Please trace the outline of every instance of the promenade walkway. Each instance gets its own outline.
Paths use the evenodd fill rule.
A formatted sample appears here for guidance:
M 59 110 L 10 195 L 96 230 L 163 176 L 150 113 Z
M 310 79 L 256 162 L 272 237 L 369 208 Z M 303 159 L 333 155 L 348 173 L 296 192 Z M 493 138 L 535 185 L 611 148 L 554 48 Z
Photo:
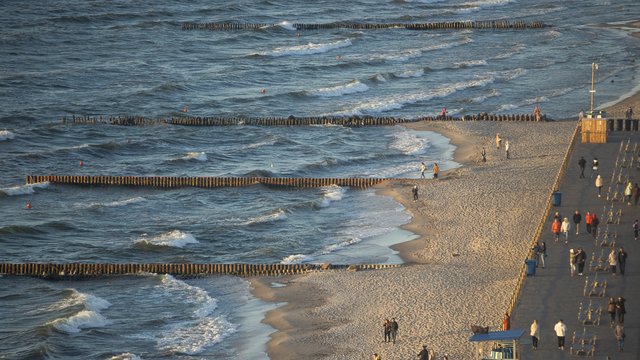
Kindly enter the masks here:
M 580 323 L 578 317 L 580 304 L 592 302 L 603 307 L 600 325 L 587 325 L 587 331 L 597 333 L 594 357 L 604 360 L 608 355 L 612 359 L 640 359 L 640 241 L 634 241 L 632 225 L 635 220 L 640 218 L 640 206 L 627 206 L 627 201 L 614 203 L 622 210 L 621 223 L 609 226 L 618 230 L 614 248 L 596 246 L 594 238 L 587 234 L 584 219 L 587 210 L 594 213 L 601 219 L 604 207 L 613 203 L 605 198 L 610 184 L 621 142 L 630 139 L 632 144 L 636 141 L 640 147 L 640 133 L 622 132 L 611 132 L 606 144 L 583 144 L 579 141 L 575 147 L 559 191 L 563 193 L 561 207 L 553 207 L 541 238 L 547 245 L 546 269 L 539 267 L 535 277 L 527 277 L 521 296 L 512 317 L 511 329 L 526 329 L 526 339 L 530 341 L 529 328 L 535 318 L 540 325 L 540 338 L 537 350 L 532 350 L 531 345 L 523 345 L 522 359 L 543 360 L 565 359 L 578 357 L 570 354 L 573 331 L 582 332 L 585 326 Z M 625 276 L 612 276 L 610 271 L 606 273 L 598 273 L 598 278 L 606 279 L 606 292 L 604 297 L 587 297 L 583 294 L 586 278 L 596 274 L 587 268 L 593 253 L 600 254 L 603 249 L 606 256 L 614 249 L 618 252 L 621 245 L 628 254 Z M 625 328 L 627 336 L 623 353 L 618 352 L 616 338 L 610 325 L 610 319 L 607 309 L 609 298 L 620 296 L 626 298 Z M 569 219 L 572 226 L 568 243 L 554 241 L 551 226 L 555 212 Z M 588 256 L 583 276 L 570 277 L 569 254 L 571 249 L 577 250 L 581 246 Z M 602 197 L 598 197 L 594 178 L 590 178 L 591 164 L 595 156 L 600 162 L 600 173 L 604 181 Z M 557 339 L 553 327 L 562 318 L 568 329 L 564 352 L 558 349 Z M 631 183 L 640 183 L 640 171 L 636 170 L 637 151 L 626 155 L 634 157 L 634 164 L 629 170 Z M 579 235 L 575 235 L 575 227 L 571 218 L 577 209 L 583 216 Z M 581 179 L 578 162 L 582 155 L 587 162 L 586 179 Z

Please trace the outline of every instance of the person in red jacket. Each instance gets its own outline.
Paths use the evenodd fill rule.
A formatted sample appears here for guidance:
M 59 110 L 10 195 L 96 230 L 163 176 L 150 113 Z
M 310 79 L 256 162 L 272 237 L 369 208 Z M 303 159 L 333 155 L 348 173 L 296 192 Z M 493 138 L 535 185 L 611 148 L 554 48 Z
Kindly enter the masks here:
M 557 218 L 556 218 L 553 223 L 552 226 L 552 231 L 555 235 L 555 242 L 558 242 L 559 240 L 559 235 L 561 231 L 561 224 Z
M 587 233 L 590 234 L 591 234 L 591 230 L 592 216 L 590 213 L 591 212 L 587 212 L 585 218 Z
M 591 225 L 592 235 L 595 239 L 597 236 L 597 228 L 599 224 L 599 220 L 596 215 L 597 214 L 593 213 L 591 219 Z

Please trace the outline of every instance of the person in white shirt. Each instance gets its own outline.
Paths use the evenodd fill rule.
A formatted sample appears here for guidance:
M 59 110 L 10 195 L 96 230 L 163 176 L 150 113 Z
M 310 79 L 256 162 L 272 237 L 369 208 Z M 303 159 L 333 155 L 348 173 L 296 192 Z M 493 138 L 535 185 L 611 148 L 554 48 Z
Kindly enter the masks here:
M 569 231 L 571 230 L 571 226 L 566 217 L 565 217 L 563 222 L 561 226 L 561 232 L 564 234 L 565 238 L 565 243 L 569 243 L 568 242 Z
M 555 331 L 558 338 L 558 343 L 559 349 L 564 350 L 565 337 L 567 330 L 567 328 L 562 319 L 560 319 L 558 323 L 554 326 L 554 331 Z
M 532 338 L 532 342 L 533 350 L 536 350 L 538 345 L 538 341 L 540 336 L 539 333 L 539 326 L 537 322 L 537 320 L 534 320 L 531 326 L 530 331 L 531 329 L 530 334 Z

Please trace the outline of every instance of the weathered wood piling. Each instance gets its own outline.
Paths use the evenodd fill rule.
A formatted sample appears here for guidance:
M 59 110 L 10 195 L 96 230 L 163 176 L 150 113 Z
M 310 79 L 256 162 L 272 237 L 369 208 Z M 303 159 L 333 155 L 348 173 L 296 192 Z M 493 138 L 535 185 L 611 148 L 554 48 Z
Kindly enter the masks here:
M 339 29 L 376 29 L 405 28 L 411 30 L 426 30 L 459 29 L 471 28 L 482 29 L 525 29 L 542 28 L 546 26 L 542 21 L 535 21 L 517 20 L 513 21 L 507 20 L 488 20 L 484 21 L 439 22 L 435 23 L 323 23 L 295 23 L 291 25 L 297 30 L 316 30 Z M 190 22 L 182 24 L 182 30 L 257 30 L 279 25 L 278 24 L 250 23 L 202 23 Z

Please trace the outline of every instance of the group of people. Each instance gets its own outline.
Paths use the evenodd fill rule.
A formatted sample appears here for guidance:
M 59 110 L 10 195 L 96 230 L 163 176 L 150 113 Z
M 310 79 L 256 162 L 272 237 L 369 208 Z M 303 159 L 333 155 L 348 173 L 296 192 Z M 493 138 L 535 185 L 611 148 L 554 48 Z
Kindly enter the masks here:
M 384 342 L 393 342 L 394 345 L 396 341 L 396 337 L 398 330 L 398 325 L 394 318 L 392 318 L 390 322 L 387 318 L 384 321 L 383 326 L 384 338 Z
M 599 170 L 599 162 L 596 156 L 593 160 L 592 163 L 592 167 L 591 177 L 592 179 L 595 174 L 598 178 L 600 178 L 598 168 Z M 585 157 L 581 157 L 581 158 L 578 162 L 578 164 L 581 170 L 581 173 L 580 178 L 585 178 L 584 172 L 586 167 L 587 161 L 583 158 Z
M 438 176 L 440 170 L 436 162 L 435 164 L 434 162 L 432 170 L 433 172 L 433 178 L 437 180 Z M 422 162 L 420 167 L 421 175 L 420 179 L 425 179 L 425 171 L 427 170 L 427 166 Z
M 508 140 L 505 140 L 505 147 L 504 145 L 505 151 L 505 155 L 506 159 L 509 159 L 510 157 L 510 145 Z M 496 138 L 496 144 L 497 150 L 500 150 L 502 139 L 499 133 L 497 133 Z M 483 150 L 484 152 L 484 147 Z
M 626 336 L 624 328 L 624 315 L 626 312 L 624 305 L 626 299 L 619 297 L 617 302 L 613 297 L 609 303 L 609 312 L 611 316 L 611 327 L 614 326 L 616 313 L 618 316 L 618 323 L 614 331 L 614 334 L 617 339 L 619 352 L 623 352 L 624 340 Z M 560 350 L 564 350 L 565 343 L 565 339 L 568 329 L 568 328 L 561 318 L 558 323 L 555 324 L 554 328 L 558 341 L 558 347 Z M 538 342 L 540 338 L 540 327 L 536 320 L 535 319 L 530 327 L 530 334 L 532 338 L 532 349 L 536 350 L 538 346 Z

